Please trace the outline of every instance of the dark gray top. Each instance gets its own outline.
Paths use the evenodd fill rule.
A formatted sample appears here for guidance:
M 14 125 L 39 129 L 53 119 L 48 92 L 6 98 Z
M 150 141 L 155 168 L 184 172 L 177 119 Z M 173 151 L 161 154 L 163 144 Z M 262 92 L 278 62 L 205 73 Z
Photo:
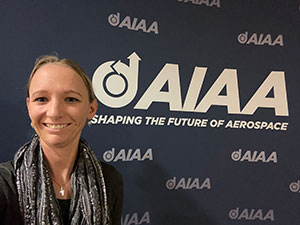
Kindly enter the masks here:
M 22 224 L 22 217 L 20 213 L 18 202 L 18 198 L 14 174 L 13 165 L 13 161 L 8 161 L 10 162 L 0 163 L 0 219 L 1 225 L 17 225 Z M 101 163 L 103 170 L 104 176 L 107 192 L 108 202 L 110 210 L 112 225 L 121 225 L 121 219 L 123 199 L 123 185 L 121 176 L 117 170 L 112 166 L 102 162 Z

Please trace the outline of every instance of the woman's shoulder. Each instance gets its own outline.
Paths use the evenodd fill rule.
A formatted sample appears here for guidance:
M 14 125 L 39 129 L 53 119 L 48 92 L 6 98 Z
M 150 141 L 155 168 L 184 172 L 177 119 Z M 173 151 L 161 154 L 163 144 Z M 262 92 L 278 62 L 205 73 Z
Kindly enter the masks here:
M 121 175 L 114 166 L 108 164 L 103 162 L 101 162 L 102 170 L 103 170 L 104 178 L 107 189 L 108 203 L 109 203 L 112 222 L 112 225 L 120 225 L 121 218 L 122 214 L 123 198 L 123 183 Z
M 13 163 L 12 161 L 7 161 L 9 162 L 0 163 L 0 212 L 1 224 L 9 225 L 14 224 L 20 224 L 21 222 L 21 216 L 19 210 L 18 202 L 17 197 L 17 190 L 15 182 L 15 178 L 14 174 Z
M 9 183 L 14 181 L 14 176 L 13 161 L 6 161 L 8 162 L 4 162 L 0 163 L 0 182 L 6 181 L 9 182 Z
M 0 163 L 0 180 L 1 194 L 10 196 L 11 195 L 16 195 L 17 191 L 16 190 L 15 178 L 14 174 L 13 163 L 12 161 L 10 161 L 6 162 Z
M 6 162 L 2 162 L 1 161 L 0 166 L 1 171 L 2 169 L 10 171 L 13 171 L 13 161 L 11 160 Z
M 101 161 L 101 164 L 103 171 L 104 178 L 106 182 L 114 186 L 115 185 L 122 185 L 122 179 L 121 175 L 114 166 L 113 166 Z

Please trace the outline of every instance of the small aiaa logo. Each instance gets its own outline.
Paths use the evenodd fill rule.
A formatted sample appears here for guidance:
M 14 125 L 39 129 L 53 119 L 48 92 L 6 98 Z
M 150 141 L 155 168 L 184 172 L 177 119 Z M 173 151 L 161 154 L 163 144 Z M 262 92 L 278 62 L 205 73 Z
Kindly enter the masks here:
M 228 215 L 230 219 L 235 220 L 242 220 L 240 219 L 247 220 L 257 220 L 264 221 L 269 220 L 274 221 L 275 219 L 274 214 L 274 210 L 272 209 L 265 212 L 261 209 L 245 209 L 241 210 L 238 208 L 237 208 L 229 211 Z
M 199 180 L 199 178 L 181 178 L 178 182 L 176 177 L 172 177 L 174 178 L 167 180 L 166 185 L 167 189 L 171 190 L 184 189 L 206 189 L 211 189 L 211 185 L 210 178 L 207 178 L 202 181 Z
M 124 17 L 121 22 L 120 17 L 120 13 L 118 12 L 119 13 L 109 15 L 108 17 L 108 21 L 111 26 L 122 28 L 124 27 L 128 29 L 129 30 L 139 31 L 140 30 L 144 32 L 144 33 L 148 33 L 152 32 L 156 34 L 158 34 L 158 23 L 157 21 L 151 22 L 153 23 L 149 26 L 147 26 L 147 21 L 144 19 L 133 18 L 133 19 L 129 16 Z
M 129 149 L 126 151 L 125 149 L 121 149 L 117 154 L 114 147 L 110 150 L 108 150 L 104 152 L 103 157 L 104 161 L 108 162 L 127 161 L 143 161 L 148 160 L 152 161 L 153 159 L 152 149 L 150 148 L 148 148 L 143 154 L 139 148 L 133 151 L 133 149 Z
M 284 35 L 280 34 L 275 38 L 272 38 L 271 34 L 260 34 L 254 33 L 250 35 L 246 32 L 238 35 L 237 39 L 240 44 L 250 44 L 259 45 L 263 45 L 276 46 L 274 45 L 284 46 L 283 40 L 283 36 Z
M 237 161 L 241 161 L 256 162 L 256 163 L 260 161 L 266 163 L 270 162 L 277 163 L 277 154 L 276 152 L 272 152 L 272 153 L 268 155 L 263 151 L 257 152 L 259 151 L 252 151 L 248 150 L 245 152 L 243 154 L 241 149 L 232 152 L 231 156 L 232 160 Z

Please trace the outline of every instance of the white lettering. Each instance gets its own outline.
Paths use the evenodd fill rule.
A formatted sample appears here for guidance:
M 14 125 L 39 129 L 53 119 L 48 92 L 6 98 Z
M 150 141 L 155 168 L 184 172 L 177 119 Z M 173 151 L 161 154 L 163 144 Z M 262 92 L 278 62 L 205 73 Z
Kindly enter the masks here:
M 238 87 L 237 74 L 236 70 L 230 69 L 224 69 L 224 70 L 217 79 L 203 98 L 195 110 L 197 112 L 207 112 L 211 105 L 216 105 L 227 106 L 228 113 L 230 114 L 239 113 L 240 111 L 239 94 Z M 220 95 L 220 93 L 226 86 L 226 95 Z
M 168 102 L 171 111 L 180 111 L 182 107 L 181 96 L 180 84 L 179 77 L 179 70 L 178 65 L 174 64 L 166 64 L 148 88 L 133 109 L 148 109 L 151 104 L 156 101 L 159 102 Z M 168 86 L 168 91 L 160 91 L 167 82 Z
M 166 64 L 153 81 L 134 107 L 134 109 L 142 109 L 147 110 L 153 102 L 168 102 L 170 111 L 190 111 L 206 113 L 212 105 L 223 106 L 227 107 L 228 114 L 238 114 L 253 115 L 258 108 L 274 108 L 276 116 L 289 116 L 284 72 L 278 71 L 272 71 L 248 102 L 242 111 L 240 111 L 240 103 L 237 76 L 237 71 L 233 69 L 225 69 L 220 75 L 200 102 L 198 106 L 194 110 L 205 74 L 207 68 L 196 67 L 193 74 L 183 107 L 182 108 L 181 89 L 179 77 L 179 69 L 177 64 Z M 275 97 L 266 97 L 272 89 Z M 160 91 L 167 83 L 168 85 L 168 91 Z M 226 95 L 221 95 L 220 92 L 226 87 Z M 243 127 L 247 124 L 243 123 Z
M 288 116 L 289 114 L 288 109 L 285 79 L 285 75 L 284 72 L 278 71 L 272 71 L 262 84 L 255 93 L 246 105 L 242 111 L 242 114 L 253 115 L 256 110 L 260 107 L 269 108 L 274 108 L 276 116 Z M 266 97 L 272 89 L 274 97 Z

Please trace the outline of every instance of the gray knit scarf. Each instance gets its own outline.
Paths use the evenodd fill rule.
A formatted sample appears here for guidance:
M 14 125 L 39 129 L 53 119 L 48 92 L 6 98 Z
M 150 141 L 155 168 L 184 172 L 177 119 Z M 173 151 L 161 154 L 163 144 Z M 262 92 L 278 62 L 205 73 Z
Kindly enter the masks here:
M 24 225 L 62 225 L 63 222 L 59 204 L 55 196 L 51 178 L 45 162 L 43 158 L 43 153 L 41 149 L 38 135 L 35 135 L 32 140 L 19 149 L 14 158 L 14 166 L 19 204 Z M 69 218 L 70 224 L 75 225 L 109 225 L 110 222 L 105 184 L 101 165 L 100 163 L 88 145 L 83 139 L 80 138 L 78 154 L 71 177 L 72 190 L 73 194 L 70 205 Z

